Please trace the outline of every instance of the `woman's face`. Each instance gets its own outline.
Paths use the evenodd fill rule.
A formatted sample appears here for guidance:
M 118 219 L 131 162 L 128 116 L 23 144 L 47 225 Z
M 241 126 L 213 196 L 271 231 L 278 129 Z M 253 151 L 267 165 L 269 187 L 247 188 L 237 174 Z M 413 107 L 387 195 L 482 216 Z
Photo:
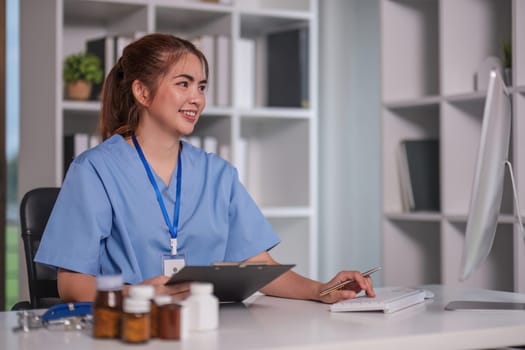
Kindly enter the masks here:
M 195 126 L 205 105 L 205 91 L 207 86 L 207 82 L 202 64 L 199 58 L 193 54 L 185 54 L 178 62 L 174 63 L 168 73 L 159 81 L 159 85 L 156 93 L 154 97 L 148 104 L 145 109 L 146 113 L 163 128 L 173 132 L 180 136 L 188 135 L 192 133 Z

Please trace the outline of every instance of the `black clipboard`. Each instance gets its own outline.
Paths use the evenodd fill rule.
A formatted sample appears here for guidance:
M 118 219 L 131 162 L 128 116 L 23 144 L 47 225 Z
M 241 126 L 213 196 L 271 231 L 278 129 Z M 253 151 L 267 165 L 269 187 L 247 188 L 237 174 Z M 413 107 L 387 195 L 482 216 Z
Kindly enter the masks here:
M 167 285 L 185 282 L 208 282 L 213 284 L 215 296 L 222 302 L 241 302 L 282 274 L 295 266 L 294 264 L 282 265 L 248 264 L 227 264 L 223 265 L 201 266 L 186 266 L 168 280 Z

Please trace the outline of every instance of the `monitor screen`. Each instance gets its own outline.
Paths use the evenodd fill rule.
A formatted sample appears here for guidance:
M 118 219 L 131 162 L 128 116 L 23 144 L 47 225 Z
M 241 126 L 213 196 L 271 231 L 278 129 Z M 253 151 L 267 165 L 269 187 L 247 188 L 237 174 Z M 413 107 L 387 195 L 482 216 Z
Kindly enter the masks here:
M 502 199 L 504 186 L 505 164 L 508 158 L 511 132 L 511 97 L 498 71 L 492 71 L 490 75 L 482 123 L 481 137 L 478 154 L 467 222 L 461 279 L 465 280 L 482 264 L 489 254 L 493 243 L 498 221 Z

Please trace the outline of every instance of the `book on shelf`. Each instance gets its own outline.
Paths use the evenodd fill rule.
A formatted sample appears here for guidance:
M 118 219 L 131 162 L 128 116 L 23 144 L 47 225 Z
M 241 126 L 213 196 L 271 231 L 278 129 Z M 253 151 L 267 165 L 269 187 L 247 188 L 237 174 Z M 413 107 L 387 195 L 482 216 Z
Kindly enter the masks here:
M 403 211 L 410 211 L 414 206 L 414 198 L 412 188 L 410 184 L 410 175 L 409 177 L 407 158 L 405 148 L 403 143 L 401 143 L 398 149 L 397 154 L 397 159 L 400 191 L 401 197 L 402 207 Z
M 255 93 L 254 89 L 256 81 L 255 80 L 255 41 L 251 39 L 242 38 L 237 41 L 237 54 L 235 67 L 236 71 L 235 78 L 235 95 L 237 106 L 243 108 L 252 108 L 254 105 Z
M 104 78 L 107 76 L 115 61 L 114 54 L 114 42 L 113 37 L 105 37 L 88 40 L 86 43 L 86 52 L 94 55 L 99 58 L 102 70 L 104 73 Z M 99 100 L 102 89 L 103 82 L 92 85 L 91 100 Z
M 231 41 L 230 37 L 222 35 L 216 36 L 215 65 L 215 76 L 214 76 L 216 85 L 215 88 L 215 101 L 217 106 L 229 106 L 231 103 L 231 98 L 230 94 L 231 88 Z
M 207 105 L 214 106 L 229 106 L 231 102 L 231 43 L 230 37 L 222 35 L 211 35 L 205 34 L 189 39 L 205 56 L 208 62 L 209 69 L 208 84 L 206 95 Z
M 309 39 L 309 35 L 308 28 L 297 28 L 268 34 L 267 39 L 267 88 L 268 106 L 279 107 L 300 107 L 307 108 L 309 105 L 309 76 L 308 72 L 309 68 L 309 47 L 308 43 Z
M 90 139 L 90 135 L 86 133 L 74 133 L 76 134 L 64 135 L 64 158 L 63 156 L 64 163 L 64 174 L 66 173 L 73 159 L 89 148 Z
M 205 56 L 208 62 L 209 72 L 209 76 L 207 89 L 206 94 L 207 105 L 213 106 L 216 105 L 215 98 L 215 84 L 216 86 L 215 77 L 215 40 L 214 36 L 210 35 L 202 35 L 192 39 L 191 41 Z
M 440 190 L 439 141 L 434 139 L 425 139 L 421 140 L 401 140 L 398 159 L 401 195 L 404 210 L 409 211 L 440 211 Z

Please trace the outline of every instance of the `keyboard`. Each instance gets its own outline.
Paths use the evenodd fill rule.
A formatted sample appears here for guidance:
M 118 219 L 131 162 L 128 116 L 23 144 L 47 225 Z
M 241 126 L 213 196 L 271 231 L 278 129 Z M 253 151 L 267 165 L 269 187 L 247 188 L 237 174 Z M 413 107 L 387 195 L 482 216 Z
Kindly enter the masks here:
M 375 298 L 371 298 L 364 295 L 358 295 L 355 299 L 345 300 L 335 303 L 330 306 L 330 311 L 335 312 L 371 311 L 381 311 L 385 313 L 391 313 L 421 303 L 425 300 L 425 291 L 421 289 L 402 287 L 385 287 L 381 288 L 375 288 L 376 296 Z

